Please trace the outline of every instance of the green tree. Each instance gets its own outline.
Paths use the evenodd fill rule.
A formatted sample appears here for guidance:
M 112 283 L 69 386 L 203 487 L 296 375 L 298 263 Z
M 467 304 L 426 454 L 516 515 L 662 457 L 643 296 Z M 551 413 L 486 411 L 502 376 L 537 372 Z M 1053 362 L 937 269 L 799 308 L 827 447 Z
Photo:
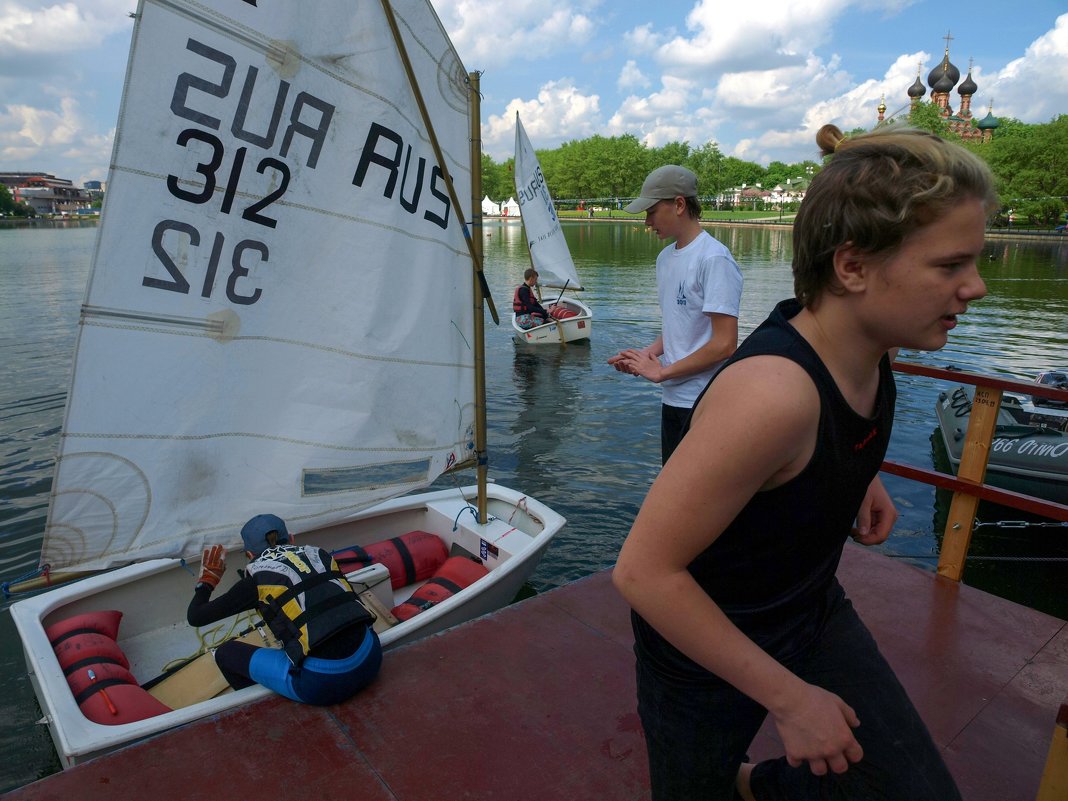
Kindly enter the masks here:
M 16 212 L 16 204 L 10 191 L 6 185 L 0 183 L 0 213 L 4 216 L 13 216 Z
M 483 153 L 481 157 L 482 185 L 483 195 L 487 195 L 496 202 L 501 202 L 514 194 L 514 188 L 510 163 L 498 164 L 487 154 Z
M 675 141 L 658 148 L 649 149 L 649 171 L 668 164 L 685 165 L 690 158 L 690 147 L 688 143 Z
M 1049 226 L 1058 223 L 1068 206 L 1068 115 L 1060 115 L 1048 124 L 1028 125 L 1015 120 L 1000 121 L 993 139 L 978 151 L 987 161 L 996 177 L 999 195 L 1005 208 L 1013 208 L 1018 219 L 1032 225 Z
M 647 172 L 648 155 L 646 149 L 634 135 L 626 135 L 609 138 L 595 136 L 587 141 L 590 160 L 587 172 L 587 183 L 591 197 L 613 201 L 619 198 L 636 194 Z
M 691 151 L 689 158 L 685 164 L 697 176 L 699 193 L 704 197 L 716 197 L 721 194 L 725 187 L 723 181 L 723 167 L 724 157 L 718 145 L 715 141 L 710 140 L 700 147 Z
M 743 185 L 752 186 L 758 183 L 763 183 L 765 176 L 765 170 L 758 164 L 742 160 L 735 157 L 726 157 L 723 161 L 723 187 L 727 189 L 736 188 Z
M 796 175 L 794 168 L 780 161 L 771 161 L 765 170 L 765 176 L 761 182 L 763 186 L 770 189 L 777 185 L 786 186 L 788 179 L 793 179 Z
M 944 139 L 953 138 L 960 142 L 959 137 L 951 133 L 942 115 L 942 110 L 936 103 L 928 101 L 920 101 L 912 108 L 908 117 L 908 121 L 911 126 L 934 133 Z

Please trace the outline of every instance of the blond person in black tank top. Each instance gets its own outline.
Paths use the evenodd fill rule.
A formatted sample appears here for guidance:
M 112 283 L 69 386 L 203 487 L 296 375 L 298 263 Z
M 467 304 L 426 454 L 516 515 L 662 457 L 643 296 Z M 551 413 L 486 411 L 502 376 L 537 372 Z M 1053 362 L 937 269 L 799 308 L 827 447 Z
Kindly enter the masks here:
M 895 395 L 890 361 L 897 348 L 939 350 L 967 307 L 987 291 L 977 268 L 987 218 L 997 203 L 987 166 L 967 151 L 925 132 L 890 126 L 846 139 L 836 127 L 824 125 L 816 140 L 830 161 L 813 180 L 794 223 L 795 298 L 780 304 L 711 381 L 695 407 L 688 431 L 649 491 L 618 558 L 612 581 L 633 609 L 639 709 L 646 735 L 654 801 L 829 798 L 951 801 L 960 795 L 920 718 L 833 575 L 847 538 L 872 546 L 886 539 L 898 515 L 877 474 L 890 436 Z M 769 713 L 785 746 L 783 758 L 747 765 L 746 749 Z

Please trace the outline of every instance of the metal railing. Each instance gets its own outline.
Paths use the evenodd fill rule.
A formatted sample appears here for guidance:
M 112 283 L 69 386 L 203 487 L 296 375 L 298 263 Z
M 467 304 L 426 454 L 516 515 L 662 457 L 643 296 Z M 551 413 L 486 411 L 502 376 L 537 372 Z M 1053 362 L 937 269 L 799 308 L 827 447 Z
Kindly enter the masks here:
M 1068 391 L 1036 383 L 1001 378 L 963 371 L 934 368 L 908 362 L 895 361 L 893 367 L 898 372 L 975 386 L 975 391 L 957 476 L 885 459 L 882 468 L 884 472 L 952 491 L 953 495 L 939 556 L 937 573 L 957 581 L 961 578 L 975 523 L 976 509 L 981 499 L 1061 522 L 1068 522 L 1068 506 L 1024 494 L 987 485 L 984 481 L 1002 397 L 1004 391 L 1068 402 Z
M 1068 390 L 1056 389 L 1036 383 L 997 378 L 976 373 L 927 367 L 913 363 L 895 361 L 894 368 L 898 372 L 975 386 L 975 390 L 959 466 L 955 477 L 939 472 L 885 459 L 881 471 L 953 491 L 953 495 L 939 556 L 937 574 L 960 582 L 975 523 L 976 508 L 981 499 L 1062 522 L 1068 521 L 1068 506 L 1027 495 L 989 486 L 984 481 L 1004 390 L 1068 403 Z M 1035 801 L 1060 801 L 1068 796 L 1068 698 L 1057 713 L 1046 761 Z

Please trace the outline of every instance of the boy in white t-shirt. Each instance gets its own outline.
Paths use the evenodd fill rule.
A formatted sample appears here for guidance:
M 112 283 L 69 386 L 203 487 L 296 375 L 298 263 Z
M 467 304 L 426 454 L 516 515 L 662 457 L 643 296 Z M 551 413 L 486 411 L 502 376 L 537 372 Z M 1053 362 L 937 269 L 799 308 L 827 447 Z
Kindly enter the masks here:
M 645 225 L 651 227 L 660 239 L 675 240 L 659 254 L 656 263 L 656 278 L 662 317 L 662 334 L 650 345 L 641 349 L 625 349 L 608 360 L 618 371 L 641 376 L 662 386 L 662 460 L 665 464 L 681 438 L 683 426 L 697 398 L 717 369 L 737 349 L 738 319 L 743 276 L 729 250 L 701 227 L 696 177 L 690 170 L 674 164 L 655 169 L 644 181 L 638 198 L 624 209 L 629 213 L 646 212 Z

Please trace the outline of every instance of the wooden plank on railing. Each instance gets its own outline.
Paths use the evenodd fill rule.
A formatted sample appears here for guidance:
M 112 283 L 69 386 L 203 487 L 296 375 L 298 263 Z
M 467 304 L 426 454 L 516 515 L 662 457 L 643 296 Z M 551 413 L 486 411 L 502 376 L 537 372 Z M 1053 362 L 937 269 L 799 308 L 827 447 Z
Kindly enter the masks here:
M 983 484 L 1002 394 L 1002 390 L 987 386 L 976 386 L 957 477 L 961 481 L 977 486 Z M 979 499 L 973 492 L 955 492 L 950 507 L 937 570 L 939 574 L 957 581 L 961 579 L 972 534 L 975 515 Z

